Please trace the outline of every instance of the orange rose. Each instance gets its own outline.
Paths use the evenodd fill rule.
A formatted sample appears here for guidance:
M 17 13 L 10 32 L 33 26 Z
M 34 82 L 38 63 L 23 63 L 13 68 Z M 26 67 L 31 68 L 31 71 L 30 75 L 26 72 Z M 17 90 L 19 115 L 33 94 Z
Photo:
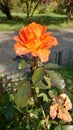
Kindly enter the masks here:
M 43 26 L 34 22 L 33 22 L 26 27 L 22 27 L 19 33 L 19 36 L 14 37 L 14 38 L 17 42 L 14 46 L 14 47 L 16 54 L 21 55 L 25 54 L 30 53 L 33 55 L 31 56 L 38 57 L 41 59 L 41 62 L 45 62 L 49 60 L 48 59 L 50 52 L 49 48 L 53 47 L 51 46 L 56 46 L 58 43 L 55 37 L 51 36 L 52 35 L 48 32 L 49 33 L 45 33 L 46 31 L 46 26 Z
M 68 122 L 72 121 L 72 119 L 70 113 L 69 114 L 68 110 L 72 109 L 72 105 L 70 100 L 68 96 L 66 94 L 62 94 L 59 96 L 55 98 L 57 99 L 54 99 L 53 103 L 50 107 L 50 116 L 53 120 L 56 116 L 57 117 L 60 119 L 65 120 L 63 121 Z

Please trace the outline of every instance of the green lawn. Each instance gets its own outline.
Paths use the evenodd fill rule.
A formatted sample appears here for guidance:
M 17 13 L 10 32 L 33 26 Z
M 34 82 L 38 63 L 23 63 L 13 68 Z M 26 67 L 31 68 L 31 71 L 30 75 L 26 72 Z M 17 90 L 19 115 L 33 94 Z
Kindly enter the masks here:
M 66 89 L 69 96 L 72 102 L 73 105 L 73 63 L 68 65 L 67 65 L 63 67 L 61 67 L 63 68 L 58 70 L 64 78 L 66 86 Z M 72 116 L 73 116 L 73 115 L 72 114 Z
M 32 21 L 34 21 L 38 23 L 42 23 L 40 24 L 45 25 L 43 24 L 47 25 L 48 30 L 49 29 L 53 29 L 51 30 L 56 29 L 54 30 L 58 29 L 71 28 L 73 28 L 73 17 L 72 15 L 71 21 L 68 25 L 66 22 L 66 15 L 55 14 L 51 13 L 53 14 L 44 15 L 46 14 L 41 14 L 33 16 Z M 15 30 L 19 30 L 22 26 L 27 24 L 26 19 L 26 15 L 24 13 L 20 13 L 16 14 L 14 13 L 12 14 L 14 18 L 13 20 L 7 20 L 6 16 L 4 14 L 0 13 L 0 31 L 4 31 Z
M 25 15 L 23 14 L 12 14 L 14 18 L 13 20 L 8 20 L 4 14 L 0 14 L 0 31 L 7 31 L 14 30 L 18 30 L 22 27 L 24 23 Z M 15 17 L 16 17 L 16 18 L 15 19 Z

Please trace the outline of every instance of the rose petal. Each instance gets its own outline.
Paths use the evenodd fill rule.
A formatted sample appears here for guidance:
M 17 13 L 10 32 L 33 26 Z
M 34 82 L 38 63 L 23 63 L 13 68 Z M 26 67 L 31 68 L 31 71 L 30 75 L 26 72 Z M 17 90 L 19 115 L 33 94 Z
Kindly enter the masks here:
M 50 117 L 53 119 L 57 116 L 58 104 L 56 103 L 50 106 Z
M 66 122 L 71 122 L 72 120 L 72 119 L 69 113 L 65 108 L 62 108 L 58 110 L 58 115 L 57 113 L 58 118 L 64 120 Z
M 34 22 L 33 22 L 27 27 L 29 28 L 34 32 L 35 36 L 40 37 L 42 34 L 43 30 L 43 26 L 40 24 L 38 24 Z
M 41 60 L 41 62 L 47 62 L 49 58 L 50 50 L 43 49 L 39 49 L 38 52 L 38 56 Z
M 18 43 L 17 42 L 14 46 L 14 49 L 17 55 L 21 55 L 31 52 L 29 50 L 20 44 Z
M 59 95 L 63 98 L 64 98 L 65 101 L 64 106 L 66 109 L 67 110 L 73 109 L 72 108 L 72 104 L 69 98 L 66 94 L 63 94 Z

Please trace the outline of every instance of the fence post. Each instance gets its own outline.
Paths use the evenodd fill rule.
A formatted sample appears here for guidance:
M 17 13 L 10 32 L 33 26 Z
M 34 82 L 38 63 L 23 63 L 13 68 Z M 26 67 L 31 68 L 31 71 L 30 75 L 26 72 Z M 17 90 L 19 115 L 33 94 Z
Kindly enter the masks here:
M 58 56 L 58 65 L 62 65 L 62 51 L 59 51 Z

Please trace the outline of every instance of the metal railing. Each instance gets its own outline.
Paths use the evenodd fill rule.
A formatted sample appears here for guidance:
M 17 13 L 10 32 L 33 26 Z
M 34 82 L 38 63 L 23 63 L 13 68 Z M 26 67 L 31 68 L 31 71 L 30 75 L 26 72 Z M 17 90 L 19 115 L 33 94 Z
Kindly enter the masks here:
M 60 65 L 65 65 L 73 62 L 73 48 L 67 48 L 65 49 L 60 50 L 62 51 L 55 52 L 50 55 L 50 62 L 59 64 Z
M 49 62 L 54 63 L 61 65 L 66 65 L 73 62 L 73 48 L 66 48 L 68 49 L 63 49 L 60 51 L 56 52 L 52 52 L 49 59 Z M 22 72 L 24 72 L 24 69 L 18 70 L 18 68 L 19 60 L 17 61 L 15 61 L 4 67 L 4 69 L 0 71 L 0 75 L 6 75 L 10 78 L 14 79 L 18 79 L 17 78 Z

